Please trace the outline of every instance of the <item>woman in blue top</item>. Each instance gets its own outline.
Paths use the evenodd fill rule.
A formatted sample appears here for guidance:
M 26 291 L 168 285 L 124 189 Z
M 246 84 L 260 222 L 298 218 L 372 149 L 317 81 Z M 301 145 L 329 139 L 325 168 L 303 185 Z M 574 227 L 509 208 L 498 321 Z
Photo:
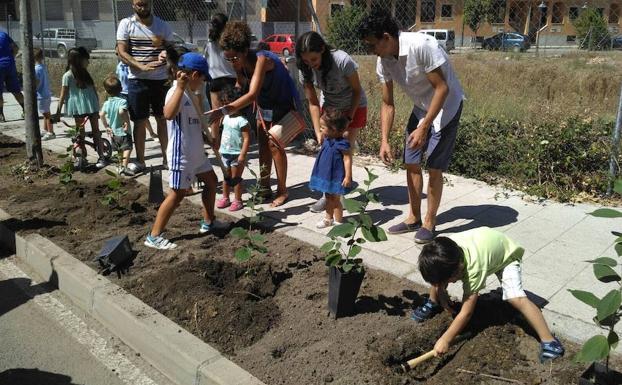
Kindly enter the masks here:
M 279 121 L 289 112 L 294 109 L 298 99 L 298 94 L 289 73 L 276 54 L 265 50 L 256 51 L 250 50 L 251 36 L 251 30 L 245 22 L 228 22 L 221 36 L 220 43 L 226 60 L 231 63 L 237 75 L 239 85 L 244 89 L 248 89 L 247 93 L 235 101 L 229 104 L 213 115 L 213 119 L 220 119 L 222 112 L 229 113 L 238 111 L 256 101 L 260 112 L 265 122 L 269 125 Z M 272 160 L 274 160 L 277 178 L 277 187 L 276 196 L 273 200 L 271 206 L 276 207 L 282 205 L 288 198 L 286 183 L 287 169 L 287 160 L 285 150 L 269 140 L 259 122 L 257 132 L 259 147 L 259 158 L 261 170 L 261 182 L 266 192 L 265 196 L 269 197 L 271 193 L 269 182 Z

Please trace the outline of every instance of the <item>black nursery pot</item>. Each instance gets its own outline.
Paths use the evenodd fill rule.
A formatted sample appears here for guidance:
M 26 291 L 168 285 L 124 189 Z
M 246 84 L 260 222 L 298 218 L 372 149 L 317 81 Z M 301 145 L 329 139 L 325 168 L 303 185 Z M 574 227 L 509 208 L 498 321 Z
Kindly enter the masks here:
M 593 363 L 584 371 L 579 379 L 579 385 L 622 385 L 622 373 L 621 373 L 610 368 L 608 372 L 606 366 L 600 363 L 597 362 Z
M 365 274 L 364 270 L 361 272 L 351 271 L 346 273 L 335 267 L 329 267 L 329 274 L 328 308 L 332 318 L 338 318 L 353 315 L 355 312 L 355 302 Z

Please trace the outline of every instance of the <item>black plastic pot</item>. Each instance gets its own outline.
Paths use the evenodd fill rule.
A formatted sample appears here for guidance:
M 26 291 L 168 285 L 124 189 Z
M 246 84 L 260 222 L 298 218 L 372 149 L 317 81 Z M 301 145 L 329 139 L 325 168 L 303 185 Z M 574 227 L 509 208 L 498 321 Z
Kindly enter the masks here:
M 163 202 L 165 198 L 163 190 L 161 170 L 154 170 L 153 167 L 150 169 L 149 188 L 149 193 L 148 198 L 149 202 L 154 204 L 159 205 Z
M 329 274 L 328 308 L 332 318 L 338 318 L 353 315 L 355 312 L 355 302 L 365 273 L 364 269 L 361 273 L 353 271 L 346 273 L 335 267 L 329 267 Z
M 618 385 L 622 384 L 622 373 L 619 372 L 610 368 L 609 368 L 608 372 L 606 366 L 600 363 L 597 362 L 593 363 L 584 371 L 579 379 L 579 385 Z

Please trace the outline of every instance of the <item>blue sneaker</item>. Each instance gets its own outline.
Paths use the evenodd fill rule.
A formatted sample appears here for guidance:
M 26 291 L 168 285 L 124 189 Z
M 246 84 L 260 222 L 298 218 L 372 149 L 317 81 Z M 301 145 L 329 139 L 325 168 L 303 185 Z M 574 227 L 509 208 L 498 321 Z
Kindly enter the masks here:
M 212 223 L 208 223 L 201 219 L 200 224 L 199 232 L 202 234 L 208 233 L 212 231 L 213 227 L 213 221 Z
M 540 342 L 540 360 L 542 364 L 546 360 L 551 360 L 555 359 L 564 355 L 565 350 L 560 341 L 555 337 L 553 341 L 545 342 Z
M 419 323 L 423 322 L 432 318 L 437 314 L 441 313 L 443 309 L 441 306 L 433 302 L 428 298 L 427 298 L 425 302 L 421 305 L 412 311 L 411 318 L 412 319 Z
M 149 233 L 146 237 L 144 244 L 145 246 L 161 250 L 166 250 L 175 249 L 177 246 L 177 244 L 173 243 L 166 239 L 161 234 L 157 236 L 153 236 Z

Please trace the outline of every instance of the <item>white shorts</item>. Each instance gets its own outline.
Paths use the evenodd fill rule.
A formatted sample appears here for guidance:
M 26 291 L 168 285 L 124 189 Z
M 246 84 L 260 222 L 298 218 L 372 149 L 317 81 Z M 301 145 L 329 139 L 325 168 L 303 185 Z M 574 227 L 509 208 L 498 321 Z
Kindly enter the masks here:
M 196 167 L 188 167 L 185 164 L 183 170 L 171 170 L 169 173 L 169 184 L 170 188 L 175 189 L 186 189 L 190 188 L 194 180 L 196 175 L 212 171 L 212 166 L 207 157 L 203 163 Z
M 520 261 L 514 261 L 508 265 L 501 271 L 497 272 L 496 274 L 501 284 L 503 295 L 502 299 L 507 300 L 515 298 L 525 297 L 527 296 L 522 286 L 521 265 Z
M 45 99 L 39 99 L 37 100 L 38 104 L 38 110 L 39 114 L 49 113 L 50 112 L 51 98 L 47 98 Z

